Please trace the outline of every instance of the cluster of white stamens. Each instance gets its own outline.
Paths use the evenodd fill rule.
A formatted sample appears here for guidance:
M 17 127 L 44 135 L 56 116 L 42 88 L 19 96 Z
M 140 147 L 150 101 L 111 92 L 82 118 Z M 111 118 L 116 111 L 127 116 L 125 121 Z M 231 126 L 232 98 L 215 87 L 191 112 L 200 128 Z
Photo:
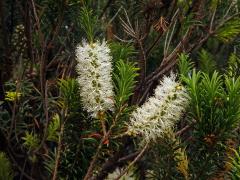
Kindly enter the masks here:
M 97 42 L 90 44 L 86 42 L 83 42 L 82 45 L 79 45 L 76 50 L 76 54 L 77 64 L 76 68 L 78 75 L 77 79 L 79 83 L 81 92 L 80 94 L 84 109 L 89 113 L 95 118 L 97 118 L 99 113 L 102 112 L 113 109 L 114 101 L 113 99 L 114 97 L 112 79 L 111 75 L 112 71 L 112 58 L 110 55 L 110 50 L 105 41 L 101 42 L 103 43 Z
M 128 134 L 135 135 L 142 135 L 146 141 L 154 140 L 159 137 L 162 137 L 163 133 L 170 128 L 172 128 L 178 120 L 179 120 L 187 105 L 189 100 L 186 89 L 182 86 L 176 80 L 176 76 L 172 74 L 170 77 L 164 77 L 160 83 L 155 90 L 154 96 L 150 98 L 140 107 L 135 110 L 132 114 L 130 119 L 130 123 L 128 125 Z

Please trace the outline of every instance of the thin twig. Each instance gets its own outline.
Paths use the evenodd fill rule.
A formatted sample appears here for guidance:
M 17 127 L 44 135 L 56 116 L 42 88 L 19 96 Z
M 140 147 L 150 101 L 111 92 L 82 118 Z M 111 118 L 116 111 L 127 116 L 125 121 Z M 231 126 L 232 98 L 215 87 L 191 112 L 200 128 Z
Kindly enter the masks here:
M 228 17 L 228 18 L 222 20 L 221 23 L 220 22 L 218 26 L 216 26 L 216 27 L 214 31 L 215 31 L 225 25 L 225 23 L 231 20 L 237 16 L 239 16 L 240 14 L 240 13 L 237 13 L 233 14 L 233 15 Z
M 99 112 L 99 119 L 101 123 L 102 129 L 104 136 L 105 137 L 107 132 L 105 122 L 105 117 L 104 112 Z
M 133 165 L 141 158 L 147 149 L 148 147 L 148 142 L 137 156 L 128 166 L 125 170 L 121 172 L 121 174 L 114 180 L 119 180 Z
M 92 175 L 92 172 L 94 168 L 96 162 L 100 152 L 103 145 L 103 141 L 104 142 L 106 138 L 104 135 L 103 138 L 102 138 L 95 154 L 93 157 L 91 163 L 90 161 L 90 165 L 84 178 L 84 180 L 89 180 Z M 110 130 L 109 130 L 106 135 L 107 137 L 110 133 Z
M 140 60 L 141 66 L 141 81 L 144 82 L 146 74 L 146 66 L 147 60 L 145 51 L 141 40 L 139 38 L 137 41 L 139 45 L 141 52 L 140 50 L 141 56 L 142 56 Z
M 223 17 L 224 20 L 228 15 L 231 9 L 234 5 L 235 4 L 233 0 L 230 5 L 229 6 L 229 7 Z M 217 8 L 216 7 L 216 9 L 217 9 Z
M 135 152 L 123 157 L 118 160 L 118 163 L 121 163 L 129 160 L 134 158 L 139 155 L 141 151 L 139 152 L 140 151 L 136 152 Z
M 218 8 L 215 8 L 211 19 L 209 31 L 212 32 L 213 26 L 213 24 L 215 17 L 217 9 Z
M 35 0 L 29 0 L 31 3 L 33 11 L 34 18 L 36 22 L 36 25 L 38 33 L 40 40 L 40 42 L 43 48 L 44 45 L 44 40 L 43 33 L 41 31 L 40 26 L 40 22 L 37 14 L 36 7 L 34 1 Z
M 162 36 L 163 33 L 160 33 L 150 47 L 146 52 L 146 56 L 148 56 L 152 50 L 156 45 L 159 41 Z
M 36 153 L 43 145 L 47 137 L 47 129 L 49 124 L 49 120 L 48 107 L 48 97 L 47 92 L 48 94 L 48 87 L 47 89 L 48 85 L 47 86 L 48 82 L 47 80 L 46 82 L 44 94 L 44 101 L 43 99 L 44 103 L 43 108 L 44 108 L 45 116 L 46 123 L 45 124 L 43 137 L 41 142 L 39 146 L 38 145 L 38 149 L 37 147 L 35 151 Z
M 193 127 L 196 123 L 196 122 L 194 119 L 193 122 L 189 125 L 187 125 L 180 130 L 175 133 L 176 136 L 180 136 L 181 135 Z
M 107 24 L 107 26 L 111 24 L 112 22 L 117 16 L 122 9 L 124 7 L 121 6 L 115 14 L 109 21 Z
M 58 165 L 59 167 L 60 158 L 62 147 L 62 138 L 64 130 L 64 122 L 61 126 L 60 131 L 58 142 L 57 153 L 55 161 L 55 164 L 53 174 L 52 180 L 56 180 L 57 179 Z
M 177 21 L 175 21 L 173 25 L 173 29 L 172 30 L 169 38 L 166 46 L 166 50 L 164 47 L 164 57 L 167 55 L 169 48 L 171 42 L 173 37 L 173 33 L 174 33 Z
M 106 134 L 107 135 L 103 136 L 98 146 L 97 150 L 90 163 L 90 166 L 89 166 L 86 174 L 84 178 L 84 180 L 89 180 L 92 175 L 92 173 L 94 169 L 95 164 L 99 155 L 101 149 L 105 140 L 109 138 L 109 136 L 111 133 L 114 126 L 115 126 L 118 119 L 121 113 L 125 108 L 127 106 L 123 105 L 116 114 L 114 118 L 113 117 L 113 122 Z

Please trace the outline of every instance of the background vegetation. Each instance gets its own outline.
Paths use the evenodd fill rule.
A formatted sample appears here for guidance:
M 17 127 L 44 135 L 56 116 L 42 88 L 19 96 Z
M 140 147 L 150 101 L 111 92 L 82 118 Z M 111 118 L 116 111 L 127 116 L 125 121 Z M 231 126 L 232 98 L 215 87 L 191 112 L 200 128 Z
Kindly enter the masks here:
M 129 166 L 129 170 L 122 178 L 131 179 L 240 179 L 239 152 L 240 90 L 239 68 L 240 58 L 239 44 L 240 24 L 240 0 L 85 0 L 24 0 L 1 0 L 0 5 L 0 150 L 0 179 L 84 179 L 107 179 L 114 179 Z M 106 39 L 109 45 L 113 59 L 113 78 L 115 85 L 115 113 L 107 113 L 106 129 L 110 132 L 108 136 L 104 135 L 100 123 L 89 116 L 83 109 L 80 98 L 79 87 L 77 80 L 75 51 L 76 47 L 84 38 L 91 42 Z M 141 137 L 122 135 L 126 130 L 129 117 L 134 108 L 143 104 L 152 94 L 163 75 L 169 75 L 171 71 L 179 74 L 178 79 L 186 88 L 191 98 L 189 108 L 174 129 L 170 130 L 149 147 L 139 146 Z M 137 160 L 130 168 L 129 163 Z

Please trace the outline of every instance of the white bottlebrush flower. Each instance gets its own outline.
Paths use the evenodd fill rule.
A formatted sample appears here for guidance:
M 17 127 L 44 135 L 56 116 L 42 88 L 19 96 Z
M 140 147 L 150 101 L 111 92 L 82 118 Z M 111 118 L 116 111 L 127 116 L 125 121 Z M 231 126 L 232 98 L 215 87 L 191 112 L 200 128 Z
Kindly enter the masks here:
M 94 117 L 98 117 L 98 113 L 108 110 L 112 110 L 114 105 L 113 98 L 114 94 L 113 91 L 113 87 L 111 75 L 112 71 L 112 63 L 111 65 L 112 58 L 110 55 L 110 50 L 105 41 L 101 42 L 103 43 L 97 42 L 91 44 L 84 42 L 76 48 L 76 55 L 77 63 L 76 70 L 78 74 L 78 78 L 77 79 L 79 83 L 80 87 L 80 94 L 84 108 L 88 112 Z
M 180 118 L 187 105 L 189 100 L 186 89 L 178 82 L 176 80 L 176 76 L 172 73 L 170 77 L 164 77 L 160 83 L 155 90 L 154 96 L 149 98 L 141 107 L 139 107 L 132 113 L 128 127 L 128 133 L 134 135 L 138 134 L 143 136 L 146 141 L 154 140 L 158 137 L 162 137 L 163 133 L 170 128 L 172 128 L 174 125 Z

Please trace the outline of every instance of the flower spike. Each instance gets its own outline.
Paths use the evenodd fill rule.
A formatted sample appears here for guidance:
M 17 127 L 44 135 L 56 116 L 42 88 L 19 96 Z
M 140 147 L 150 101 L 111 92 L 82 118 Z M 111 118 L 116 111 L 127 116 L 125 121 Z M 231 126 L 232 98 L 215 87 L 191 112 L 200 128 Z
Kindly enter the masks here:
M 162 137 L 163 133 L 167 130 L 173 127 L 180 118 L 185 109 L 188 104 L 189 100 L 186 89 L 182 86 L 176 81 L 176 77 L 173 73 L 169 78 L 165 76 L 155 90 L 154 96 L 149 98 L 142 106 L 137 108 L 132 114 L 128 128 L 128 134 L 133 135 L 142 135 L 146 141 L 155 140 L 159 137 Z
M 113 89 L 113 85 L 111 76 L 112 70 L 112 63 L 111 65 L 112 58 L 110 55 L 110 50 L 105 41 L 101 42 L 96 42 L 92 44 L 88 44 L 87 42 L 83 42 L 82 45 L 79 45 L 76 50 L 76 55 L 77 63 L 76 70 L 79 75 L 77 79 L 80 86 L 81 95 L 80 94 L 84 109 L 89 113 L 90 113 L 93 118 L 98 118 L 99 113 L 104 112 L 108 110 L 112 110 L 114 105 L 113 97 L 114 97 Z

